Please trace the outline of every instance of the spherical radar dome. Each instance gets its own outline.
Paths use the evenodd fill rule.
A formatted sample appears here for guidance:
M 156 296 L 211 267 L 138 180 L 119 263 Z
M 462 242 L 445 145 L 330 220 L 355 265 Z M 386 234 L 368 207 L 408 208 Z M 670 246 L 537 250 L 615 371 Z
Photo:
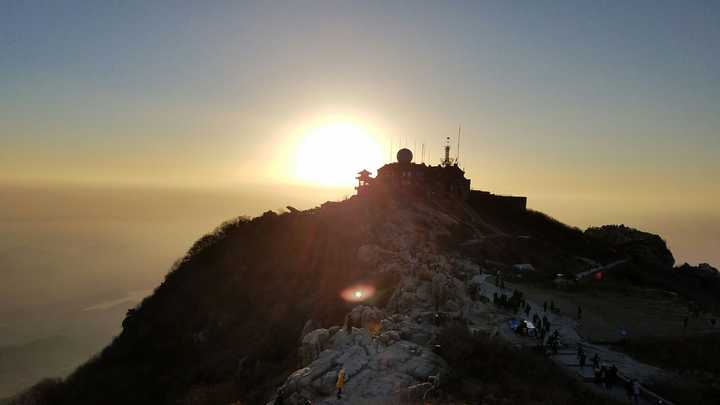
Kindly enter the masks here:
M 401 148 L 397 153 L 397 161 L 400 163 L 409 163 L 411 162 L 413 158 L 413 154 L 410 150 L 406 148 Z

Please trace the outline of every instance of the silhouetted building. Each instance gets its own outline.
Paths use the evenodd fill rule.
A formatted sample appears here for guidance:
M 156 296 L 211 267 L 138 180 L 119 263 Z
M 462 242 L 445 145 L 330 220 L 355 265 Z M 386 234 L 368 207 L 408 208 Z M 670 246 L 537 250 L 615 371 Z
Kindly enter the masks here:
M 356 178 L 358 181 L 358 186 L 355 187 L 358 195 L 362 195 L 367 192 L 369 188 L 368 188 L 373 178 L 370 177 L 370 172 L 366 170 L 362 170 L 361 172 L 358 172 L 358 176 Z
M 473 207 L 486 210 L 516 210 L 521 211 L 526 209 L 527 197 L 508 196 L 496 195 L 486 191 L 474 190 L 470 190 L 469 202 Z
M 465 173 L 455 162 L 447 158 L 449 151 L 446 150 L 446 157 L 442 164 L 435 166 L 413 163 L 413 153 L 408 149 L 404 148 L 397 151 L 397 162 L 387 164 L 378 169 L 377 176 L 373 179 L 367 170 L 360 171 L 356 178 L 359 182 L 356 188 L 359 196 L 375 192 L 394 193 L 440 197 L 461 198 L 477 208 L 495 210 L 526 210 L 526 197 L 499 196 L 485 191 L 470 190 L 470 179 L 465 178 Z

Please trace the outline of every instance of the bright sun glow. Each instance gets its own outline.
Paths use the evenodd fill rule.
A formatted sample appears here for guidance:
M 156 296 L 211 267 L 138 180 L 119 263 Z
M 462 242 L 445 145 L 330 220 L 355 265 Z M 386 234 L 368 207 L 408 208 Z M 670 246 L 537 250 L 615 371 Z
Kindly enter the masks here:
M 337 123 L 323 126 L 310 131 L 305 135 L 298 148 L 296 158 L 296 176 L 303 181 L 317 184 L 337 186 L 345 186 L 354 184 L 356 173 L 364 169 L 374 171 L 383 164 L 380 144 L 367 132 L 356 125 L 345 123 Z

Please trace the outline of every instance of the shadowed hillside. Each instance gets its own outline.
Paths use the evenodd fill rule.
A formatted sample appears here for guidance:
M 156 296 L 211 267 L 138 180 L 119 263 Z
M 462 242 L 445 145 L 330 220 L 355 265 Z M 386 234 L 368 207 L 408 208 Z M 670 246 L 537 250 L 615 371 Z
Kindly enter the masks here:
M 353 306 L 342 299 L 339 292 L 357 283 L 374 285 L 378 292 L 363 304 L 384 308 L 400 279 L 392 264 L 383 260 L 383 253 L 412 259 L 419 250 L 441 257 L 465 257 L 484 267 L 490 262 L 498 265 L 528 262 L 536 263 L 541 275 L 554 274 L 558 265 L 571 268 L 575 256 L 586 256 L 599 262 L 619 254 L 614 243 L 567 226 L 535 211 L 505 214 L 474 209 L 457 199 L 417 200 L 379 196 L 325 204 L 317 209 L 279 214 L 268 212 L 258 218 L 231 220 L 196 242 L 183 259 L 177 262 L 162 284 L 136 308 L 129 310 L 120 335 L 102 352 L 63 381 L 45 381 L 18 398 L 17 404 L 68 404 L 226 404 L 237 400 L 256 404 L 266 400 L 299 364 L 297 349 L 305 324 L 321 327 L 341 325 Z

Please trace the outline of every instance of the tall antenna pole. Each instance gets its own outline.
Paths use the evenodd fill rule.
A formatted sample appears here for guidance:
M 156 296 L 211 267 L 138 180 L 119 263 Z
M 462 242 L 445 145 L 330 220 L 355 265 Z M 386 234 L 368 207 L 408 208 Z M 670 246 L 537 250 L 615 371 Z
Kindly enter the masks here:
M 460 143 L 461 129 L 461 125 L 459 125 L 458 128 L 457 150 L 456 164 L 459 166 L 460 164 Z

